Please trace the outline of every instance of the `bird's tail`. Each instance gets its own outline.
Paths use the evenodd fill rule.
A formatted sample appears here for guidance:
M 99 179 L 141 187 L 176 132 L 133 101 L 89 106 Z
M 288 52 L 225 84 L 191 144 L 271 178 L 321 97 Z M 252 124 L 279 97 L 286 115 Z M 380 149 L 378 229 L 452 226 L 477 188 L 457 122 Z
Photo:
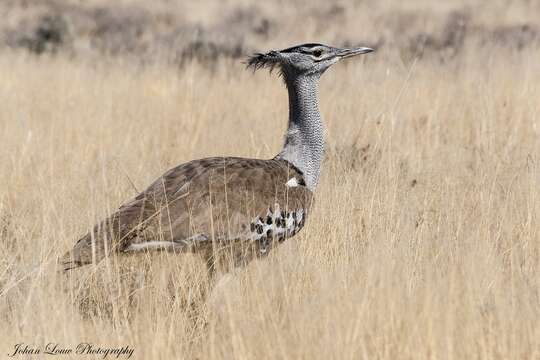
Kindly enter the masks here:
M 71 253 L 72 252 L 68 252 L 61 258 L 60 263 L 60 270 L 66 271 L 83 266 L 84 264 L 81 262 L 72 258 Z
M 59 259 L 59 264 L 62 270 L 66 271 L 86 265 L 99 262 L 109 255 L 110 252 L 114 251 L 113 244 L 116 242 L 112 240 L 119 237 L 118 219 L 115 213 L 114 215 L 98 224 L 88 233 L 78 240 L 72 249 Z
M 100 245 L 97 238 L 92 239 L 91 234 L 86 234 L 76 243 L 73 249 L 64 254 L 59 260 L 59 264 L 62 270 L 66 271 L 86 265 L 93 263 L 97 263 L 103 259 L 106 255 L 106 253 Z

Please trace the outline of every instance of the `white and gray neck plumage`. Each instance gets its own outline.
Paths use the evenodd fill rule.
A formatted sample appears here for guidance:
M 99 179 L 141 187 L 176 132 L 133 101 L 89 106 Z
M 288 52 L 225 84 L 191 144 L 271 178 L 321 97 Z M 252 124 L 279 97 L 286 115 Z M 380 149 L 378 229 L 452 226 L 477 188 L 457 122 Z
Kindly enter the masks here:
M 282 150 L 277 157 L 286 160 L 296 167 L 304 174 L 304 178 L 307 186 L 311 191 L 315 190 L 319 179 L 321 166 L 324 150 L 324 130 L 318 106 L 317 94 L 319 78 L 319 74 L 305 74 L 297 75 L 284 73 L 284 79 L 288 91 L 289 101 L 289 119 L 288 128 L 285 137 L 285 142 Z

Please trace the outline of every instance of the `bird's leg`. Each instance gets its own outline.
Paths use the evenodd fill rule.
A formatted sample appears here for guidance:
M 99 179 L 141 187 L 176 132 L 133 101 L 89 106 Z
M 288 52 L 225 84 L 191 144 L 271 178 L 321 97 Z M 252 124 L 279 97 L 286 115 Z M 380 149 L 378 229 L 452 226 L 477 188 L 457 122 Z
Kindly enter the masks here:
M 229 261 L 224 264 L 223 265 L 224 259 L 230 259 L 230 257 L 223 254 L 216 254 L 214 250 L 210 249 L 206 254 L 205 259 L 209 275 L 209 284 L 206 301 L 205 301 L 207 305 L 215 310 L 221 308 L 226 302 L 227 293 L 231 293 L 227 291 L 232 286 L 237 286 L 235 273 L 237 270 Z M 226 266 L 228 264 L 231 266 Z

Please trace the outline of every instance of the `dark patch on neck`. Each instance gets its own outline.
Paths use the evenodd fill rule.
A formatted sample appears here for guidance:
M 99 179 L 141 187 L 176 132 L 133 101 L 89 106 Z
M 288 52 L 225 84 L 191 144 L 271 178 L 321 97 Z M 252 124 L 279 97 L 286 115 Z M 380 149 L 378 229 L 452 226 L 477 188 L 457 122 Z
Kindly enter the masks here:
M 286 159 L 280 158 L 276 156 L 274 159 L 275 160 L 285 162 L 289 168 L 290 168 L 297 172 L 301 176 L 299 180 L 297 180 L 299 185 L 305 186 L 306 184 L 304 178 L 304 173 L 297 167 Z

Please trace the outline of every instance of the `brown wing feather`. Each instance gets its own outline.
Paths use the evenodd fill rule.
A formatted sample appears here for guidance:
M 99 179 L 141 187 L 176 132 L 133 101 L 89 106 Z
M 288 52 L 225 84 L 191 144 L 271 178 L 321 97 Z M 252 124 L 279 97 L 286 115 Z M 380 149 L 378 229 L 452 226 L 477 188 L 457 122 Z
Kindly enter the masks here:
M 62 260 L 65 269 L 99 261 L 110 253 L 127 249 L 134 244 L 143 244 L 149 241 L 180 242 L 194 237 L 208 239 L 210 244 L 223 243 L 239 240 L 255 240 L 259 243 L 268 243 L 269 238 L 276 238 L 275 231 L 261 233 L 261 218 L 269 222 L 277 221 L 281 225 L 287 222 L 280 214 L 289 216 L 291 228 L 278 234 L 278 240 L 294 235 L 302 226 L 311 201 L 311 192 L 304 186 L 302 174 L 284 160 L 263 160 L 236 158 L 207 158 L 186 163 L 168 171 L 134 199 L 121 206 L 118 211 L 94 227 L 92 231 L 79 240 L 74 247 Z M 302 213 L 302 222 L 293 222 L 291 218 L 299 209 Z M 295 187 L 287 187 L 286 182 L 293 177 L 297 179 Z M 278 229 L 274 223 L 272 229 Z M 265 224 L 265 229 L 270 227 Z

